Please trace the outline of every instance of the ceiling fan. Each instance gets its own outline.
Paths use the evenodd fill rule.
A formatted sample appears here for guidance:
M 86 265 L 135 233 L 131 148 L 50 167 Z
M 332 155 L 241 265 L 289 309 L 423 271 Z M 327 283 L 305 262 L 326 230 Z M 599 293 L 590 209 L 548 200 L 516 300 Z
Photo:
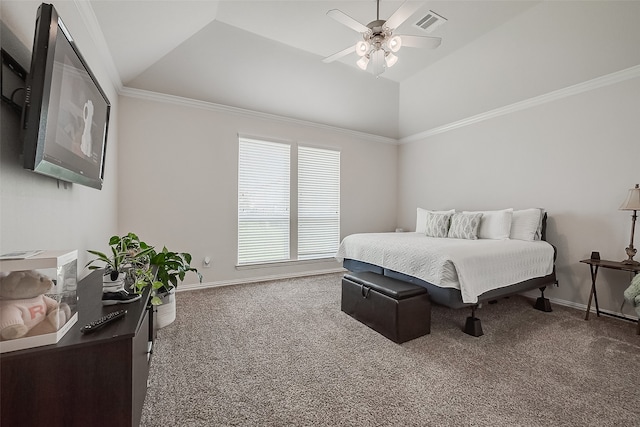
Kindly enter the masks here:
M 332 62 L 354 52 L 360 57 L 356 64 L 363 70 L 367 70 L 369 63 L 372 63 L 372 72 L 376 77 L 395 64 L 399 58 L 394 54 L 403 46 L 417 48 L 437 48 L 441 43 L 442 39 L 438 37 L 403 35 L 394 34 L 395 30 L 417 11 L 423 4 L 405 1 L 392 15 L 388 20 L 381 20 L 379 16 L 379 0 L 377 0 L 377 12 L 376 19 L 365 26 L 338 9 L 329 10 L 326 14 L 339 22 L 362 34 L 363 40 L 359 41 L 354 45 L 323 59 L 323 62 L 328 63 Z

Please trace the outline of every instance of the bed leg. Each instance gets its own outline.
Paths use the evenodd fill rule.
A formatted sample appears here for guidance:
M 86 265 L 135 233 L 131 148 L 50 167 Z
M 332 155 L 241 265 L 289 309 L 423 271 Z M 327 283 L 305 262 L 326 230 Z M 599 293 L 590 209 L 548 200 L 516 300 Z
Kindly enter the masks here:
M 535 309 L 545 312 L 551 312 L 552 310 L 550 303 L 550 300 L 544 297 L 544 291 L 546 287 L 543 287 L 539 288 L 541 292 L 541 297 L 537 298 L 536 302 L 534 306 Z
M 483 335 L 483 332 L 481 324 L 481 320 L 475 316 L 475 310 L 479 307 L 475 304 L 472 308 L 471 316 L 467 317 L 465 326 L 463 331 L 467 334 L 475 337 L 479 337 Z

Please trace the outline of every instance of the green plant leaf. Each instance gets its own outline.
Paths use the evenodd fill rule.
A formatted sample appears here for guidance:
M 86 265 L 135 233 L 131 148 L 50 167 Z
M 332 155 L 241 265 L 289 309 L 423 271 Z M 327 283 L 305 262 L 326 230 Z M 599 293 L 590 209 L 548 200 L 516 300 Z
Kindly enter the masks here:
M 107 259 L 106 253 L 105 255 L 104 253 L 94 250 L 88 250 L 86 251 L 101 258 Z

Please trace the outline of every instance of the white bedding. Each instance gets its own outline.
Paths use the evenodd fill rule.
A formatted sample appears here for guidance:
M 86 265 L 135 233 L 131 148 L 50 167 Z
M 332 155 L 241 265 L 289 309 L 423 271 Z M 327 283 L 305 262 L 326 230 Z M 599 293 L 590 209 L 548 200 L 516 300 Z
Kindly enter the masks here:
M 438 286 L 459 289 L 464 303 L 477 303 L 479 295 L 487 291 L 507 286 L 530 279 L 550 275 L 553 271 L 554 248 L 545 241 L 500 240 L 481 239 L 473 240 L 426 237 L 423 233 L 407 232 L 398 233 L 371 233 L 350 235 L 343 239 L 335 258 L 341 262 L 345 259 L 351 259 L 366 262 L 418 278 Z

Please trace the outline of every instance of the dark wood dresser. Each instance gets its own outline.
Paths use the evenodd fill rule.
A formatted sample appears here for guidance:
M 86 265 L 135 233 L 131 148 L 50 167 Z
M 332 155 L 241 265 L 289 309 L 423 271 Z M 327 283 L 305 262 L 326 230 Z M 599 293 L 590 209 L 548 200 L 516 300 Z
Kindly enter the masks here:
M 153 324 L 154 310 L 148 306 L 149 290 L 136 302 L 103 307 L 101 300 L 102 285 L 100 272 L 96 271 L 78 283 L 78 321 L 57 344 L 16 351 L 2 354 L 0 361 L 0 414 L 0 425 L 5 426 L 118 426 L 138 426 L 146 393 L 149 367 L 155 334 Z M 79 330 L 86 324 L 108 313 L 123 308 L 127 310 L 127 315 L 90 334 L 83 335 Z

